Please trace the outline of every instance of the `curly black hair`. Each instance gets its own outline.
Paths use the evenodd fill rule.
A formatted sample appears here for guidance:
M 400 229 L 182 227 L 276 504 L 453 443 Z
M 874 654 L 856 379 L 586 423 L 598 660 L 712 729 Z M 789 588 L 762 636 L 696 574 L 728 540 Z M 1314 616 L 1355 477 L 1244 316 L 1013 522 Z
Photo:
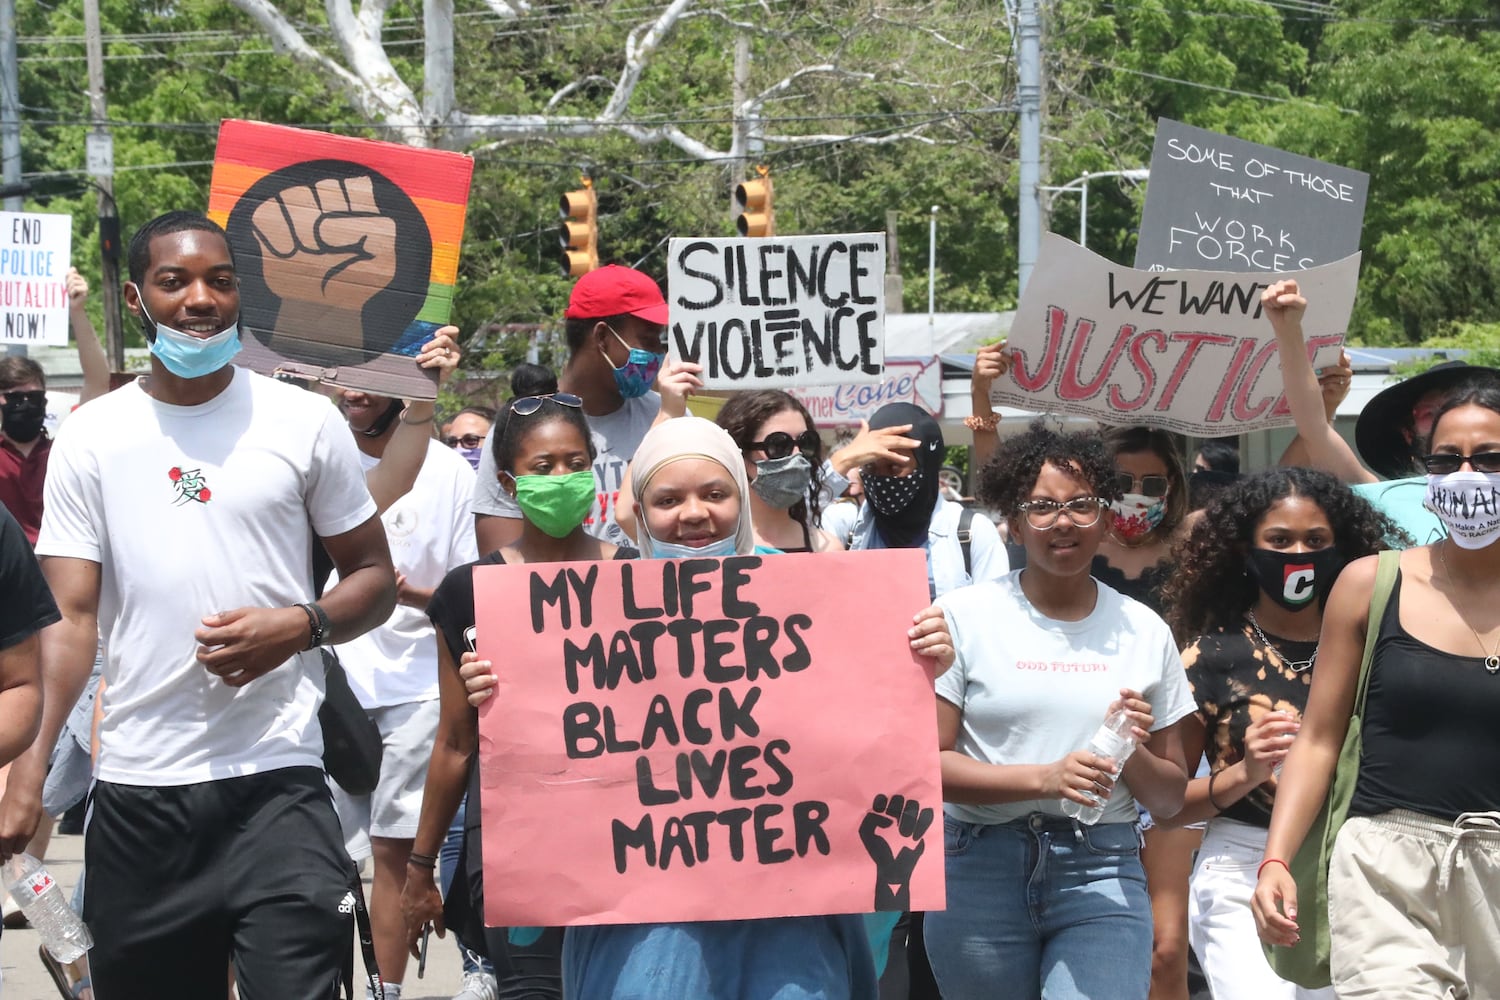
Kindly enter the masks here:
M 1257 526 L 1274 503 L 1293 495 L 1313 500 L 1326 515 L 1333 532 L 1334 545 L 1347 562 L 1388 548 L 1388 540 L 1409 541 L 1402 529 L 1331 475 L 1302 467 L 1275 467 L 1247 476 L 1217 500 L 1174 547 L 1171 557 L 1178 570 L 1165 583 L 1162 596 L 1168 622 L 1181 643 L 1218 628 L 1236 628 L 1256 600 L 1259 585 L 1245 572 L 1247 550 L 1252 547 Z
M 1025 432 L 1003 440 L 990 460 L 978 473 L 977 496 L 981 503 L 1007 517 L 1014 517 L 1020 503 L 1029 498 L 1045 464 L 1074 469 L 1098 496 L 1110 501 L 1119 499 L 1120 495 L 1115 479 L 1114 454 L 1098 431 L 1063 433 L 1048 427 L 1044 420 L 1039 419 L 1032 422 Z

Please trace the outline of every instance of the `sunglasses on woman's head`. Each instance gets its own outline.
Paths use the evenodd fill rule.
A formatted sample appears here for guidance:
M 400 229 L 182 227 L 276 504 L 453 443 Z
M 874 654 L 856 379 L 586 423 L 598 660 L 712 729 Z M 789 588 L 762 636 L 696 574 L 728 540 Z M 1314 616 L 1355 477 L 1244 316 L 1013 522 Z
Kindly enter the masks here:
M 581 408 L 582 404 L 581 398 L 573 394 L 557 392 L 549 394 L 519 397 L 511 401 L 509 408 L 511 412 L 521 416 L 528 416 L 537 412 L 545 400 L 551 400 L 561 405 L 576 408 Z
M 1500 473 L 1500 452 L 1491 451 L 1465 455 L 1450 453 L 1441 453 L 1428 455 L 1421 459 L 1428 474 L 1437 475 L 1446 475 L 1458 472 L 1466 460 L 1475 471 L 1483 473 Z
M 484 435 L 474 434 L 466 434 L 461 436 L 448 436 L 444 438 L 444 443 L 451 448 L 462 447 L 468 449 L 478 448 L 484 442 Z
M 1133 492 L 1152 498 L 1166 497 L 1169 487 L 1167 477 L 1159 475 L 1148 475 L 1138 479 L 1128 472 L 1118 472 L 1115 479 L 1118 490 L 1122 493 L 1129 493 Z
M 774 432 L 768 435 L 761 441 L 750 443 L 747 450 L 759 450 L 764 452 L 769 459 L 781 459 L 791 455 L 794 447 L 810 457 L 816 454 L 821 444 L 820 438 L 816 431 L 808 430 L 795 437 L 786 432 Z

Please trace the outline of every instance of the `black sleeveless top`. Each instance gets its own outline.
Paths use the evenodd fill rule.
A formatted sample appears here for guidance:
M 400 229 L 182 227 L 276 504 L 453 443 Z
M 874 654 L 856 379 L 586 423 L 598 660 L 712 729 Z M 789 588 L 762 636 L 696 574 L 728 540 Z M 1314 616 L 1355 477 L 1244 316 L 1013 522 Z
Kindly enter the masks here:
M 1456 656 L 1436 649 L 1410 636 L 1399 624 L 1400 579 L 1400 573 L 1381 623 L 1367 693 L 1361 765 L 1349 814 L 1374 815 L 1398 808 L 1449 821 L 1468 811 L 1500 811 L 1500 674 L 1490 675 L 1479 656 Z

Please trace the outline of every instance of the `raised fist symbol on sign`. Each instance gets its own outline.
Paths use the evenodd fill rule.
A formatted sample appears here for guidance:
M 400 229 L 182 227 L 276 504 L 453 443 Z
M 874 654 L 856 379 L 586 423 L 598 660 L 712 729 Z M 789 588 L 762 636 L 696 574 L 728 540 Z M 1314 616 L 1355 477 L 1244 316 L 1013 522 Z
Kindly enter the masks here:
M 382 215 L 377 208 L 369 176 L 346 179 L 328 178 L 309 186 L 289 188 L 258 206 L 252 215 L 255 235 L 263 250 L 263 275 L 270 292 L 283 299 L 325 304 L 342 310 L 361 311 L 370 298 L 387 286 L 395 275 L 396 220 Z
M 234 207 L 226 227 L 237 255 L 242 283 L 242 325 L 248 333 L 277 352 L 295 357 L 312 357 L 331 365 L 359 364 L 392 349 L 415 318 L 427 295 L 432 255 L 432 236 L 418 207 L 402 189 L 371 167 L 346 161 L 320 160 L 290 165 L 256 181 Z

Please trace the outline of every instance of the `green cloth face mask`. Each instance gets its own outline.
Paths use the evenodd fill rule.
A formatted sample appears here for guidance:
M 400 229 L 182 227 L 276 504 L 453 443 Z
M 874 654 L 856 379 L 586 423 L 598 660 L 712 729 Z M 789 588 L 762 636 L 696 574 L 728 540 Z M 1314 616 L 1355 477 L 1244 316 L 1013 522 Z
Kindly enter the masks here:
M 525 475 L 513 477 L 516 488 L 516 500 L 526 518 L 549 536 L 556 538 L 564 538 L 583 523 L 597 499 L 593 470 L 582 470 L 564 475 Z

